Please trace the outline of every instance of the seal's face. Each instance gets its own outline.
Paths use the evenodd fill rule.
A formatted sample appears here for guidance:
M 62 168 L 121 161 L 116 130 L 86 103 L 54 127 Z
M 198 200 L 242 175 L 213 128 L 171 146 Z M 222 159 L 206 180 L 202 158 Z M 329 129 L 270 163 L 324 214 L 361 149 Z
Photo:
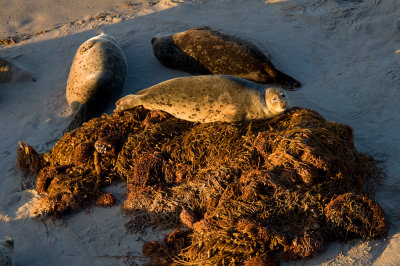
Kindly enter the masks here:
M 265 98 L 267 107 L 269 111 L 273 114 L 279 114 L 285 111 L 288 106 L 287 97 L 284 92 L 278 89 L 274 88 L 268 88 L 265 93 Z

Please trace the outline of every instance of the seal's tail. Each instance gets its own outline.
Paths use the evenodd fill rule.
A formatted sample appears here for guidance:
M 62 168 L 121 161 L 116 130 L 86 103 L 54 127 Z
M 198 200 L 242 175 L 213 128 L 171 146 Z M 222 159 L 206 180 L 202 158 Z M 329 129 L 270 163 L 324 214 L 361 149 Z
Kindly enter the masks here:
M 295 79 L 288 75 L 278 70 L 276 70 L 276 76 L 274 77 L 274 81 L 275 81 L 281 85 L 282 85 L 282 88 L 286 90 L 294 90 L 297 88 L 301 87 L 301 83 Z
M 281 85 L 283 89 L 288 90 L 294 90 L 299 87 L 301 87 L 301 83 L 295 79 L 288 75 L 278 70 L 274 67 L 269 64 L 264 64 L 264 68 L 267 74 L 269 75 L 270 79 L 268 82 L 275 82 Z

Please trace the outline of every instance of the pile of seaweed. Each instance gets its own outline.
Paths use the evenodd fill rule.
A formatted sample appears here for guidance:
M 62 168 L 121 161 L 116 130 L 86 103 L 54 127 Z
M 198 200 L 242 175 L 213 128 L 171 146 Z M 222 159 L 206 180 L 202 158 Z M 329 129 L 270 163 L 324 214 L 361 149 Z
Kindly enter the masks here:
M 148 226 L 177 228 L 160 243 L 152 241 L 144 244 L 143 254 L 150 257 L 153 264 L 173 264 L 269 265 L 279 263 L 279 258 L 294 259 L 312 256 L 323 250 L 327 242 L 337 239 L 363 238 L 368 239 L 384 235 L 387 227 L 381 207 L 370 198 L 373 192 L 373 185 L 379 181 L 381 173 L 373 158 L 356 150 L 353 141 L 353 132 L 349 126 L 333 122 L 328 122 L 319 114 L 311 110 L 293 107 L 283 114 L 270 120 L 232 123 L 221 122 L 202 124 L 183 121 L 160 111 L 151 111 L 138 107 L 127 111 L 92 119 L 79 128 L 66 134 L 50 151 L 42 155 L 37 153 L 28 145 L 21 143 L 17 153 L 19 167 L 28 173 L 37 173 L 37 191 L 43 194 L 40 203 L 36 205 L 36 214 L 43 216 L 59 217 L 83 207 L 93 204 L 108 206 L 114 203 L 114 197 L 101 189 L 117 182 L 126 181 L 129 192 L 123 207 L 134 218 L 125 226 L 132 231 L 139 231 Z

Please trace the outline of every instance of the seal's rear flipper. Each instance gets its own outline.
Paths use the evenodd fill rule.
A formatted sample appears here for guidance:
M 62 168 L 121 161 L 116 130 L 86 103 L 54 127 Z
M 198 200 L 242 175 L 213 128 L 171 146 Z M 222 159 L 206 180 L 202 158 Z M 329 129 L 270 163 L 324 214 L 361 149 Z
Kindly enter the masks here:
M 35 80 L 30 72 L 29 72 L 22 67 L 18 66 L 15 64 L 5 59 L 1 58 L 0 59 L 0 84 L 10 82 L 14 82 L 23 81 L 29 79 L 33 81 Z
M 276 75 L 274 79 L 273 80 L 277 83 L 283 86 L 281 87 L 286 90 L 294 90 L 297 88 L 301 87 L 301 83 L 295 79 L 284 73 L 279 71 L 280 70 L 276 70 Z
M 140 95 L 128 95 L 120 99 L 116 102 L 116 110 L 115 108 L 114 112 L 120 112 L 125 110 L 130 109 L 142 104 L 141 102 L 140 104 Z

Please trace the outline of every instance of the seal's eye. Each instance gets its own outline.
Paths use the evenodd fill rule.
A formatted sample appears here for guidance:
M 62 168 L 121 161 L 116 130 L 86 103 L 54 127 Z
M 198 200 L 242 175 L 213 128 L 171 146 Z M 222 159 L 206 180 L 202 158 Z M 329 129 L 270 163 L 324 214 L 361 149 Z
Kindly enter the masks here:
M 285 95 L 285 94 L 282 93 L 281 96 L 283 98 L 287 97 Z

